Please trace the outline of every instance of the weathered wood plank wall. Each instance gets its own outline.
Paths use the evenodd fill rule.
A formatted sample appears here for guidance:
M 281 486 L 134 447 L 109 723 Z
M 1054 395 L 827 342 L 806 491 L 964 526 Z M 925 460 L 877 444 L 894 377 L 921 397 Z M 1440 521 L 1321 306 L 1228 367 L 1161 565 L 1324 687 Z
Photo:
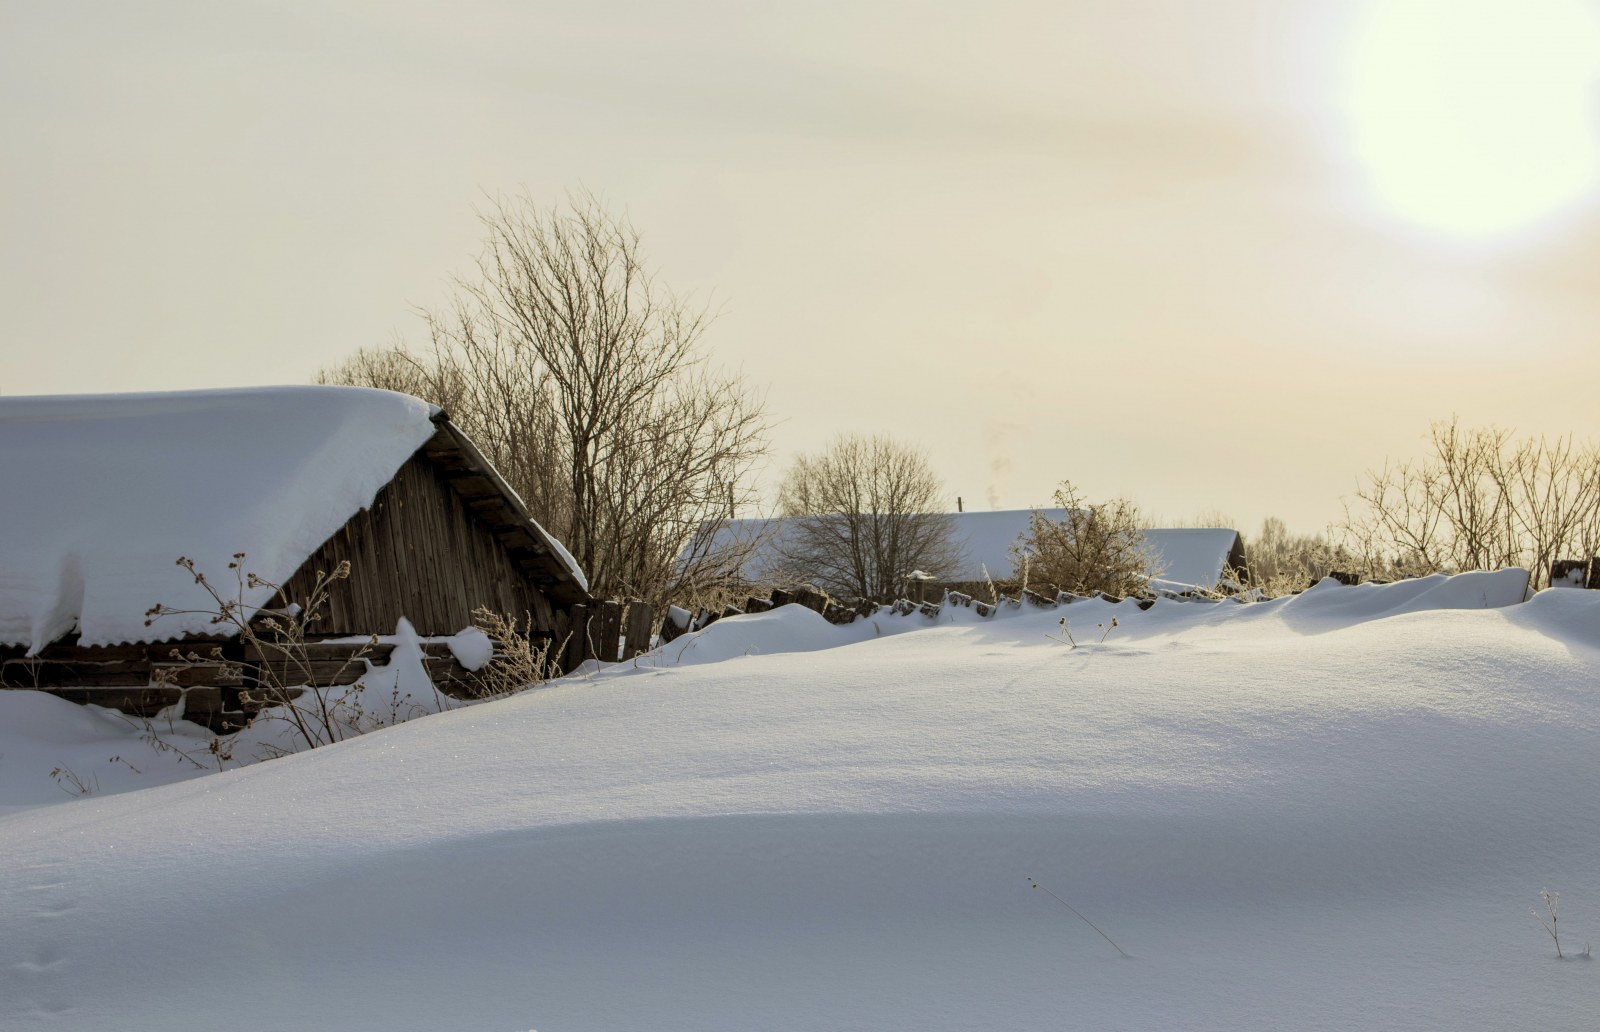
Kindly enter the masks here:
M 332 584 L 328 602 L 314 630 L 320 635 L 388 633 L 404 615 L 422 635 L 448 635 L 472 624 L 471 611 L 482 605 L 522 622 L 526 613 L 535 632 L 556 633 L 555 609 L 550 600 L 531 585 L 528 569 L 534 557 L 514 555 L 491 528 L 475 517 L 443 473 L 420 455 L 409 460 L 375 499 L 371 508 L 358 514 L 317 550 L 283 587 L 290 602 L 303 602 L 310 595 L 317 573 L 333 571 L 343 561 L 350 562 L 350 578 Z

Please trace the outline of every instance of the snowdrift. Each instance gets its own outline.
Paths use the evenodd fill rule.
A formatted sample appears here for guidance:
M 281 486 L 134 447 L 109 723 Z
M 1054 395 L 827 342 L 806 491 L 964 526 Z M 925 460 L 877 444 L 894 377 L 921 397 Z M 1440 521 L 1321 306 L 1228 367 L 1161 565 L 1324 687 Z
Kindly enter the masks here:
M 1009 610 L 989 621 L 960 609 L 832 627 L 798 608 L 725 620 L 651 655 L 496 703 L 442 714 L 286 760 L 117 796 L 87 798 L 0 817 L 0 1027 L 161 1029 L 214 1027 L 397 1029 L 1060 1029 L 1587 1028 L 1600 1002 L 1600 966 L 1560 960 L 1529 912 L 1542 886 L 1561 891 L 1564 952 L 1600 937 L 1600 593 L 1548 590 L 1523 605 L 1516 571 L 1355 588 L 1328 585 L 1270 604 L 1075 604 L 1058 611 Z M 1078 918 L 1025 881 L 1030 875 L 1069 901 L 1133 956 L 1126 961 Z M 1081 647 L 1060 641 L 1065 617 Z

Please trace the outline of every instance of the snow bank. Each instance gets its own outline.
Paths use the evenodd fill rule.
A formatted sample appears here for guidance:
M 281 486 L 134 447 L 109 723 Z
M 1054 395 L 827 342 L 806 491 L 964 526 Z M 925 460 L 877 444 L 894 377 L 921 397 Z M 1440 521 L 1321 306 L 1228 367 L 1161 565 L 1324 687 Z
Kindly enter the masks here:
M 448 639 L 447 644 L 456 661 L 469 672 L 475 672 L 489 665 L 494 657 L 494 644 L 487 634 L 477 627 L 470 627 Z
M 80 706 L 40 691 L 0 690 L 0 815 L 80 797 L 99 797 L 204 777 L 313 748 L 299 728 L 306 727 L 322 742 L 344 740 L 430 714 L 470 705 L 440 693 L 430 680 L 421 641 L 408 621 L 402 619 L 394 634 L 378 636 L 378 643 L 393 646 L 386 663 L 359 662 L 348 671 L 351 684 L 306 690 L 292 703 L 265 708 L 250 727 L 220 740 L 205 727 L 184 720 L 182 701 L 147 720 L 93 705 Z M 475 627 L 440 640 L 454 652 L 480 658 L 492 652 L 492 642 Z
M 840 626 L 831 624 L 815 611 L 796 604 L 789 604 L 767 612 L 722 618 L 703 630 L 674 640 L 642 658 L 641 663 L 653 667 L 715 663 L 743 656 L 804 652 L 836 647 L 873 636 L 874 621 L 866 621 Z M 898 621 L 901 626 L 910 629 L 912 625 Z M 893 618 L 879 618 L 878 624 Z
M 93 796 L 0 819 L 0 1028 L 210 1028 L 220 1013 L 241 1027 L 375 1029 L 745 1030 L 755 1028 L 1006 1030 L 1080 1028 L 1492 1030 L 1591 1026 L 1600 968 L 1561 962 L 1529 912 L 1542 886 L 1560 891 L 1567 953 L 1600 935 L 1600 592 L 1552 591 L 1516 606 L 1514 573 L 1313 590 L 1266 604 L 1080 601 L 1060 610 L 1009 609 L 986 621 L 961 608 L 836 628 L 795 610 L 726 619 L 645 659 L 268 764 L 120 796 Z M 1083 923 L 1024 880 L 1030 875 L 1072 903 L 1136 958 L 1124 961 Z M 1105 641 L 1071 648 L 1054 638 L 1063 614 L 1078 628 L 1119 621 Z
M 85 646 L 150 641 L 215 630 L 204 611 L 215 611 L 214 601 L 174 562 L 185 555 L 230 597 L 234 592 L 229 561 L 243 551 L 247 570 L 279 584 L 348 519 L 363 507 L 432 433 L 431 407 L 415 398 L 384 391 L 337 387 L 271 387 L 235 390 L 94 396 L 0 398 L 0 580 L 0 644 L 24 644 L 36 650 L 77 627 Z M 203 612 L 162 617 L 154 627 L 145 627 L 145 612 L 156 604 Z M 244 600 L 251 609 L 270 601 L 270 588 L 245 588 Z
M 1438 574 L 1383 584 L 1365 583 L 1347 587 L 1329 576 L 1298 596 L 1289 597 L 1296 612 L 1314 611 L 1323 618 L 1336 615 L 1349 619 L 1371 619 L 1404 613 L 1446 609 L 1498 609 L 1524 602 L 1530 579 L 1529 572 L 1518 567 L 1494 571 L 1477 571 L 1454 575 Z

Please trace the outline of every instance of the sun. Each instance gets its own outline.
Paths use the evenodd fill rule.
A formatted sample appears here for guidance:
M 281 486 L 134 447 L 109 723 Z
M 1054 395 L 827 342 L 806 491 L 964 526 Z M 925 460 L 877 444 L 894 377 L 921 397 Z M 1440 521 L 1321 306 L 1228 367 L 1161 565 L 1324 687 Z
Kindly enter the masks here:
M 1600 174 L 1600 120 L 1596 89 L 1600 81 L 1600 11 L 1584 0 L 1381 0 L 1371 5 L 1348 53 L 1343 102 L 1353 148 L 1379 201 L 1408 221 L 1447 235 L 1476 239 L 1504 235 L 1550 220 L 1590 195 Z

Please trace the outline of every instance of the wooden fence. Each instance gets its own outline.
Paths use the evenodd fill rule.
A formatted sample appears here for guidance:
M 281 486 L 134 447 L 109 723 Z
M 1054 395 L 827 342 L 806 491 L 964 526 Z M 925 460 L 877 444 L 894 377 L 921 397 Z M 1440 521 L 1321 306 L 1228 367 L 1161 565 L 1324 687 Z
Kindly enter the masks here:
M 1052 597 L 1025 590 L 1015 597 L 1002 595 L 994 602 L 981 601 L 964 592 L 944 589 L 935 600 L 904 598 L 887 604 L 864 600 L 835 599 L 822 592 L 808 589 L 784 590 L 779 588 L 766 597 L 754 596 L 747 598 L 742 605 L 729 605 L 718 612 L 703 609 L 693 614 L 681 609 L 670 610 L 662 625 L 661 640 L 665 643 L 687 633 L 700 630 L 725 617 L 765 611 L 784 605 L 798 604 L 811 609 L 833 624 L 847 624 L 883 611 L 906 615 L 919 612 L 928 617 L 938 616 L 945 606 L 971 607 L 979 616 L 990 617 L 1001 609 L 1028 606 L 1051 609 L 1092 598 L 1121 603 L 1123 598 L 1103 593 L 1091 597 L 1062 592 Z M 1165 592 L 1164 596 L 1182 600 L 1221 601 L 1221 597 Z M 1131 599 L 1143 610 L 1154 604 L 1155 597 Z
M 571 630 L 564 642 L 556 643 L 563 649 L 561 667 L 569 671 L 589 659 L 613 662 L 630 659 L 649 649 L 655 621 L 654 607 L 646 603 L 637 601 L 624 602 L 611 600 L 572 608 Z
M 1600 590 L 1600 557 L 1581 560 L 1555 560 L 1551 566 L 1549 582 L 1551 587 L 1581 587 L 1593 590 Z
M 835 599 L 822 592 L 808 589 L 775 590 L 767 597 L 751 596 L 741 605 L 729 605 L 717 613 L 703 609 L 694 614 L 671 606 L 661 629 L 662 643 L 706 627 L 724 617 L 769 610 L 778 606 L 795 603 L 814 610 L 830 622 L 843 624 L 885 609 L 904 616 L 917 611 L 929 617 L 937 616 L 945 606 L 955 605 L 974 609 L 981 616 L 987 617 L 1002 609 L 1027 605 L 1038 608 L 1055 608 L 1093 597 L 1116 603 L 1125 599 L 1104 593 L 1088 596 L 1061 592 L 1052 597 L 1024 589 L 1014 595 L 999 595 L 994 602 L 980 601 L 967 591 L 938 586 L 930 582 L 914 581 L 908 583 L 908 596 L 886 605 L 864 600 Z M 1584 560 L 1559 560 L 1552 564 L 1550 584 L 1556 587 L 1577 587 L 1600 590 L 1600 557 Z M 1157 595 L 1134 597 L 1140 609 L 1148 609 L 1160 597 L 1178 601 L 1201 602 L 1246 602 L 1245 596 L 1212 592 L 1163 590 Z M 1347 586 L 1362 582 L 1359 574 L 1334 570 L 1329 576 Z

